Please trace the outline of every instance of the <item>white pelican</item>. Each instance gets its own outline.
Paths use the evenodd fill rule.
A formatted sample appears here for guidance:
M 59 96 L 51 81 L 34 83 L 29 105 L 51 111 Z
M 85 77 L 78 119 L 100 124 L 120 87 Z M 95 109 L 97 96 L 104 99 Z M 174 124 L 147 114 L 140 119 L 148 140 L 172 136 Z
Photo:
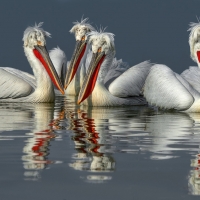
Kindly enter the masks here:
M 83 82 L 84 77 L 86 74 L 86 68 L 85 64 L 88 53 L 89 53 L 90 45 L 88 42 L 86 35 L 87 33 L 95 30 L 93 26 L 91 26 L 88 22 L 88 18 L 86 18 L 81 20 L 81 22 L 74 22 L 75 25 L 71 28 L 70 33 L 74 33 L 75 35 L 76 42 L 75 49 L 70 62 L 66 76 L 65 82 L 65 86 L 66 94 L 71 95 L 78 95 L 80 90 L 80 88 Z
M 101 31 L 99 32 L 95 32 L 93 31 L 86 36 L 90 37 L 89 41 L 92 45 L 92 49 L 93 53 L 89 68 L 84 80 L 82 87 L 79 94 L 78 103 L 84 102 L 82 103 L 89 106 L 111 106 L 134 105 L 142 105 L 146 104 L 146 102 L 141 95 L 141 90 L 143 86 L 145 80 L 149 72 L 151 65 L 150 63 L 146 61 L 139 64 L 128 69 L 124 73 L 117 77 L 116 76 L 117 71 L 121 66 L 117 69 L 112 69 L 113 65 L 112 65 L 115 54 L 114 38 L 114 34 Z M 105 78 L 109 85 L 107 85 L 108 89 L 106 87 Z M 133 98 L 127 98 L 131 96 Z
M 160 107 L 158 108 L 171 109 L 187 112 L 200 112 L 200 92 L 199 77 L 197 72 L 198 70 L 194 68 L 187 70 L 180 75 L 179 75 L 174 72 L 166 66 L 157 64 L 152 67 L 148 76 L 145 83 L 144 90 L 144 95 L 147 101 L 151 104 Z M 197 63 L 200 68 L 200 23 L 191 23 L 189 41 L 191 56 Z
M 62 70 L 61 74 L 64 75 L 65 83 L 65 93 L 69 95 L 78 95 L 80 90 L 80 86 L 82 83 L 86 72 L 85 65 L 86 60 L 88 52 L 90 48 L 90 44 L 89 46 L 87 39 L 86 41 L 86 34 L 91 31 L 95 30 L 88 22 L 88 18 L 84 18 L 86 19 L 81 19 L 81 22 L 74 22 L 74 26 L 71 28 L 70 33 L 74 33 L 75 35 L 76 43 L 74 52 L 68 66 L 68 71 L 66 70 Z M 66 64 L 66 57 L 63 51 L 59 48 L 56 48 L 50 51 L 50 57 L 56 69 L 60 72 L 62 67 L 63 68 Z M 64 72 L 65 71 L 67 71 L 67 73 L 65 72 L 65 75 Z M 63 82 L 63 77 L 62 80 Z
M 48 102 L 54 102 L 55 96 L 54 89 L 52 81 L 58 89 L 64 94 L 64 90 L 61 82 L 52 63 L 48 53 L 46 49 L 46 42 L 45 37 L 51 34 L 45 31 L 41 28 L 42 24 L 41 22 L 33 27 L 28 27 L 24 32 L 23 40 L 24 42 L 24 51 L 27 58 L 33 70 L 35 77 L 29 74 L 19 70 L 12 68 L 8 68 L 0 67 L 0 102 L 29 102 L 33 103 Z

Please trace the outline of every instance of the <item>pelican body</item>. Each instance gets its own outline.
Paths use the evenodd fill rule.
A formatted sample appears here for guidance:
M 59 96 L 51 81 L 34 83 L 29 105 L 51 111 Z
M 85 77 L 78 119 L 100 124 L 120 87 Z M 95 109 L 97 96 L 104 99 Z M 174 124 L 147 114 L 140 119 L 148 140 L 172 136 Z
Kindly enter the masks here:
M 162 65 L 157 64 L 152 67 L 148 76 L 145 82 L 144 91 L 144 95 L 150 104 L 158 107 L 163 109 L 170 110 L 170 109 L 179 111 L 188 112 L 200 112 L 200 90 L 199 77 L 200 73 L 198 68 L 193 67 L 185 71 L 180 75 L 179 75 L 172 71 L 168 66 Z M 200 68 L 200 23 L 191 23 L 189 41 L 191 57 L 196 62 Z
M 115 54 L 114 35 L 111 33 L 107 33 L 102 31 L 98 32 L 94 31 L 87 35 L 92 46 L 92 51 L 93 53 L 88 71 L 79 94 L 78 101 L 79 105 L 82 101 L 84 105 L 91 106 L 114 106 L 137 105 L 145 105 L 146 103 L 145 99 L 141 95 L 141 90 L 144 84 L 144 82 L 149 72 L 151 65 L 150 63 L 146 61 L 139 64 L 128 69 L 126 69 L 124 73 L 121 73 L 116 76 L 117 68 L 113 68 L 113 63 Z
M 55 97 L 53 82 L 57 88 L 64 94 L 63 86 L 49 57 L 49 55 L 46 49 L 46 42 L 45 37 L 51 34 L 45 31 L 41 28 L 42 24 L 41 22 L 33 27 L 29 27 L 25 30 L 23 38 L 24 44 L 24 51 L 27 58 L 33 70 L 34 76 L 16 69 L 12 68 L 8 68 L 0 67 L 0 102 L 29 102 L 33 103 L 50 102 L 54 102 Z
M 86 18 L 81 20 L 81 22 L 74 22 L 74 26 L 71 28 L 70 33 L 74 33 L 76 42 L 75 48 L 70 62 L 66 63 L 66 57 L 64 53 L 60 48 L 56 48 L 52 50 L 51 49 L 50 56 L 54 65 L 56 69 L 59 69 L 56 71 L 62 71 L 61 73 L 62 77 L 61 79 L 65 86 L 65 92 L 68 96 L 69 95 L 77 96 L 79 93 L 86 71 L 85 63 L 89 52 L 90 46 L 87 40 L 86 39 L 86 34 L 91 31 L 95 30 L 88 22 L 88 18 Z M 66 70 L 61 70 L 65 64 L 69 66 L 64 67 L 65 69 Z

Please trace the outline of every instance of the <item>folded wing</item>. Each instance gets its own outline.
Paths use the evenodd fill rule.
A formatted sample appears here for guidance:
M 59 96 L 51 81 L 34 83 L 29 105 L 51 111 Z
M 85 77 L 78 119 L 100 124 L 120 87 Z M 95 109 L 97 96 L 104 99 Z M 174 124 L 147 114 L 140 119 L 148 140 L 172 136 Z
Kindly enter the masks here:
M 143 86 L 144 86 L 145 81 L 148 74 L 152 65 L 150 62 L 146 61 L 143 62 L 138 64 L 132 67 L 127 70 L 118 77 L 110 84 L 109 89 L 110 93 L 115 96 L 120 97 L 124 97 L 137 96 L 141 95 L 141 91 Z
M 10 68 L 0 68 L 0 99 L 5 99 L 9 98 L 13 99 L 18 98 L 25 97 L 27 96 L 34 91 L 35 85 L 34 79 L 30 74 L 17 70 Z
M 171 69 L 164 65 L 154 65 L 151 69 L 149 74 L 145 82 L 144 89 L 144 95 L 147 101 L 151 104 L 159 107 L 160 108 L 168 109 L 185 110 L 187 109 L 193 104 L 194 100 L 193 94 L 190 92 L 195 93 L 195 92 L 192 87 L 188 84 L 188 82 L 179 75 L 173 72 Z
M 191 84 L 193 88 L 199 92 L 200 92 L 200 71 L 199 67 L 190 67 L 190 68 L 182 72 L 181 76 Z

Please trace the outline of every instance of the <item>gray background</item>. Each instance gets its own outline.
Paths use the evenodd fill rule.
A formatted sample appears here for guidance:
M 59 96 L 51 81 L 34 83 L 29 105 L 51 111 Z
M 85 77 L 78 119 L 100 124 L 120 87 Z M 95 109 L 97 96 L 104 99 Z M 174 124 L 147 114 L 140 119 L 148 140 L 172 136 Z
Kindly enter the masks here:
M 80 20 L 83 15 L 89 18 L 93 25 L 98 27 L 101 25 L 108 28 L 106 30 L 115 34 L 115 41 L 117 54 L 117 58 L 122 59 L 132 65 L 134 65 L 145 60 L 152 60 L 150 62 L 166 64 L 175 71 L 179 73 L 191 66 L 197 65 L 191 60 L 189 51 L 188 38 L 189 32 L 187 32 L 189 22 L 197 22 L 196 16 L 200 16 L 200 0 L 169 0 L 165 1 L 159 0 L 71 0 L 37 0 L 33 1 L 23 0 L 0 0 L 0 20 L 1 30 L 0 35 L 1 53 L 0 66 L 7 66 L 17 68 L 25 71 L 32 72 L 24 54 L 22 46 L 22 40 L 23 32 L 27 26 L 32 25 L 36 22 L 44 22 L 44 29 L 52 34 L 52 38 L 47 40 L 47 48 L 50 50 L 57 45 L 64 50 L 69 61 L 74 49 L 75 41 L 74 36 L 68 32 L 72 26 L 73 21 Z

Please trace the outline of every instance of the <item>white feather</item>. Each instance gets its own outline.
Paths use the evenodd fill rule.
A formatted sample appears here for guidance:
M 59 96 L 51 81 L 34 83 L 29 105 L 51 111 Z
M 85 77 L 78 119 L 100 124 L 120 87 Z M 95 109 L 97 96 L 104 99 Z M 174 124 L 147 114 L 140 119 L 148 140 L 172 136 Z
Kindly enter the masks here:
M 200 69 L 197 67 L 190 67 L 190 68 L 186 70 L 181 73 L 181 76 L 191 84 L 193 88 L 199 92 L 200 94 Z
M 45 37 L 51 34 L 45 31 L 41 27 L 42 23 L 37 24 L 33 27 L 28 27 L 24 32 L 23 40 L 24 42 L 24 51 L 27 58 L 33 70 L 35 77 L 25 72 L 16 69 L 10 68 L 0 68 L 0 102 L 30 102 L 34 103 L 45 102 L 53 102 L 55 99 L 55 97 L 53 85 L 49 76 L 41 62 L 35 57 L 33 50 L 38 43 L 42 46 L 46 44 Z
M 120 97 L 139 96 L 146 77 L 148 73 L 151 66 L 150 62 L 144 62 L 140 64 L 129 69 L 126 63 L 125 65 L 121 60 L 117 61 L 114 57 L 115 55 L 114 34 L 110 33 L 103 32 L 101 29 L 100 32 L 94 31 L 86 35 L 89 37 L 89 41 L 92 46 L 92 53 L 96 53 L 100 51 L 106 55 L 101 65 L 93 92 L 83 103 L 84 104 L 90 106 L 116 106 L 139 105 L 145 105 L 146 103 L 143 97 L 125 98 L 118 98 Z M 88 67 L 91 59 L 91 52 L 86 61 Z M 87 84 L 87 76 L 84 81 L 83 86 Z M 80 92 L 82 95 L 84 88 Z M 109 90 L 105 87 L 109 86 Z
M 62 75 L 66 76 L 67 66 L 67 58 L 64 52 L 65 51 L 62 51 L 58 46 L 57 48 L 53 48 L 55 49 L 50 50 L 49 55 L 57 72 L 59 77 L 61 78 L 61 72 L 65 71 L 64 72 L 66 73 Z M 63 69 L 64 67 L 65 69 L 65 70 Z
M 200 112 L 200 69 L 196 67 L 191 67 L 183 72 L 181 75 L 176 74 L 170 69 L 166 66 L 162 65 L 156 65 L 152 67 L 152 68 L 146 80 L 144 90 L 144 95 L 150 104 L 158 106 L 159 108 L 172 109 L 188 112 Z M 200 22 L 196 23 L 190 23 L 190 28 L 187 30 L 190 31 L 189 40 L 191 58 L 200 66 L 198 55 L 200 50 Z
M 28 96 L 33 90 L 34 89 L 31 85 L 30 83 L 29 83 L 24 79 L 17 75 L 15 75 L 7 71 L 3 68 L 0 68 L 0 99 L 3 99 L 12 98 L 12 99 L 24 97 Z M 15 73 L 16 74 L 19 72 Z
M 101 47 L 101 51 L 103 52 L 104 51 L 106 55 L 107 53 L 107 52 L 111 51 L 115 54 L 114 36 L 114 34 L 112 33 L 105 32 L 99 31 L 101 32 L 93 31 L 88 33 L 87 34 L 87 39 L 89 36 L 89 43 L 92 44 L 92 50 L 95 54 L 97 52 L 100 47 Z
M 35 26 L 26 28 L 26 31 L 25 29 L 24 34 L 22 40 L 24 42 L 24 46 L 28 46 L 27 45 L 32 48 L 37 44 L 37 41 L 39 41 L 40 41 L 42 45 L 45 45 L 46 43 L 45 37 L 51 37 L 51 34 L 48 32 L 44 31 L 44 29 L 40 27 L 43 25 L 43 22 L 41 22 L 37 25 L 36 23 Z M 37 38 L 37 40 L 35 39 Z
M 81 40 L 84 35 L 85 37 L 86 33 L 96 30 L 95 29 L 90 23 L 89 24 L 88 18 L 84 18 L 86 19 L 81 19 L 81 20 L 79 23 L 78 21 L 73 23 L 76 24 L 70 29 L 70 33 L 74 33 L 75 35 L 75 39 L 77 40 Z
M 171 69 L 164 65 L 159 65 L 157 64 L 152 67 L 148 76 L 145 82 L 144 89 L 144 95 L 147 101 L 151 104 L 157 106 L 161 108 L 170 109 L 182 110 L 186 110 L 190 108 L 194 102 L 196 94 L 195 93 L 189 84 L 180 76 L 172 71 Z M 191 93 L 192 91 L 193 95 Z
M 109 70 L 104 79 L 104 83 L 107 89 L 109 87 L 110 83 L 111 83 L 124 72 L 130 68 L 130 65 L 129 67 L 128 63 L 122 61 L 122 59 L 118 60 L 115 58 L 114 58 L 112 63 L 109 68 Z
M 109 91 L 112 95 L 116 96 L 121 97 L 138 96 L 141 95 L 141 91 L 147 76 L 150 70 L 152 65 L 150 62 L 146 61 L 142 62 L 137 65 L 132 67 L 127 70 L 112 82 L 109 87 Z
M 197 45 L 199 41 L 200 35 L 200 22 L 196 23 L 192 22 L 188 25 L 191 27 L 187 30 L 190 31 L 189 39 L 190 51 L 191 58 L 196 62 L 197 62 L 196 56 L 195 54 L 196 52 L 195 45 Z

